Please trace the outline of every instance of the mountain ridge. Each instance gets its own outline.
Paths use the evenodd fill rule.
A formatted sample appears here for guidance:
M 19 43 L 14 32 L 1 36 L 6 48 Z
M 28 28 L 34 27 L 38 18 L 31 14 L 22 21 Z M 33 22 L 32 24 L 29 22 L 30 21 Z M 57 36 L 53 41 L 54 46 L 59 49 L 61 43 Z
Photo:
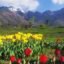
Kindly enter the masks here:
M 30 23 L 27 21 L 31 21 L 31 18 L 33 18 L 34 23 L 35 21 L 34 25 L 35 23 L 38 24 L 38 23 L 41 24 L 46 24 L 50 26 L 64 26 L 64 8 L 61 9 L 56 11 L 51 11 L 49 10 L 42 13 L 38 12 L 33 12 L 29 11 L 25 13 L 21 12 L 20 10 L 14 11 L 10 11 L 8 7 L 0 7 L 0 25 L 6 25 L 4 26 L 9 25 L 13 26 L 20 25 L 18 26 L 27 25 Z

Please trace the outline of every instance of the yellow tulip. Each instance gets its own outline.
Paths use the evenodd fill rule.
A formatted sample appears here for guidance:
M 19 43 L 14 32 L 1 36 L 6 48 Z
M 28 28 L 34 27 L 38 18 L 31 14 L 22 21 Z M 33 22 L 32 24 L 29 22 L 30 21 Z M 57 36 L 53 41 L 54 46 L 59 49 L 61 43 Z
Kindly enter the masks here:
M 36 40 L 42 40 L 43 35 L 41 34 L 35 34 L 31 36 L 33 37 L 32 38 Z
M 16 40 L 17 39 L 12 39 L 12 42 L 15 42 Z
M 27 40 L 23 40 L 23 43 L 27 43 L 29 41 Z
M 3 45 L 3 42 L 0 38 L 0 45 Z

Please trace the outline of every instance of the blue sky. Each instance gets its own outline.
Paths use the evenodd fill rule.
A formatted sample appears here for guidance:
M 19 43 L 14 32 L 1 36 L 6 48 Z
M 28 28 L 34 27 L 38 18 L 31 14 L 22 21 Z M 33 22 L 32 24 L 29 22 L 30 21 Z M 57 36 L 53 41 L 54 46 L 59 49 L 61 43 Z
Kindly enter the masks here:
M 61 4 L 52 2 L 51 0 L 39 0 L 40 5 L 38 6 L 37 11 L 44 12 L 42 11 L 51 10 L 53 11 L 58 10 L 62 8 L 64 8 L 64 4 L 63 3 Z
M 13 8 L 14 9 L 10 8 L 10 10 L 16 11 L 19 7 L 20 10 L 24 12 L 31 11 L 36 11 L 43 12 L 47 10 L 53 10 L 51 11 L 58 10 L 64 7 L 64 0 L 0 0 L 0 6 L 7 6 L 8 7 L 12 6 Z

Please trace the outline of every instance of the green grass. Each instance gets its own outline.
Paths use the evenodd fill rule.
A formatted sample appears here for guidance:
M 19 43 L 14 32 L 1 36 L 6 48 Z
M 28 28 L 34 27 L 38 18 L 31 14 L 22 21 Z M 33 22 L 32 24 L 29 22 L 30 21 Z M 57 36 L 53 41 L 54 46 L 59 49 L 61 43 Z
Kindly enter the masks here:
M 38 33 L 42 33 L 47 34 L 51 33 L 52 34 L 53 33 L 55 34 L 58 33 L 56 34 L 60 33 L 64 33 L 64 28 L 28 28 L 28 29 L 17 27 L 19 28 L 7 27 L 8 28 L 2 27 L 4 28 L 0 27 L 0 34 L 3 34 L 12 33 L 20 31 L 25 32 Z

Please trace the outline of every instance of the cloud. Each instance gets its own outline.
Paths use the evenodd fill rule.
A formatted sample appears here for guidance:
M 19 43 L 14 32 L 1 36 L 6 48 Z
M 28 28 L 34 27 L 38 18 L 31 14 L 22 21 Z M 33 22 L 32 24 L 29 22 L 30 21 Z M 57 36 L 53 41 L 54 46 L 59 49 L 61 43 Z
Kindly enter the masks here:
M 52 0 L 52 2 L 56 4 L 61 4 L 59 5 L 64 4 L 64 0 Z
M 0 0 L 0 6 L 8 6 L 6 7 L 12 6 L 14 9 L 15 10 L 19 8 L 20 10 L 25 12 L 28 11 L 35 11 L 39 5 L 39 4 L 38 0 Z

